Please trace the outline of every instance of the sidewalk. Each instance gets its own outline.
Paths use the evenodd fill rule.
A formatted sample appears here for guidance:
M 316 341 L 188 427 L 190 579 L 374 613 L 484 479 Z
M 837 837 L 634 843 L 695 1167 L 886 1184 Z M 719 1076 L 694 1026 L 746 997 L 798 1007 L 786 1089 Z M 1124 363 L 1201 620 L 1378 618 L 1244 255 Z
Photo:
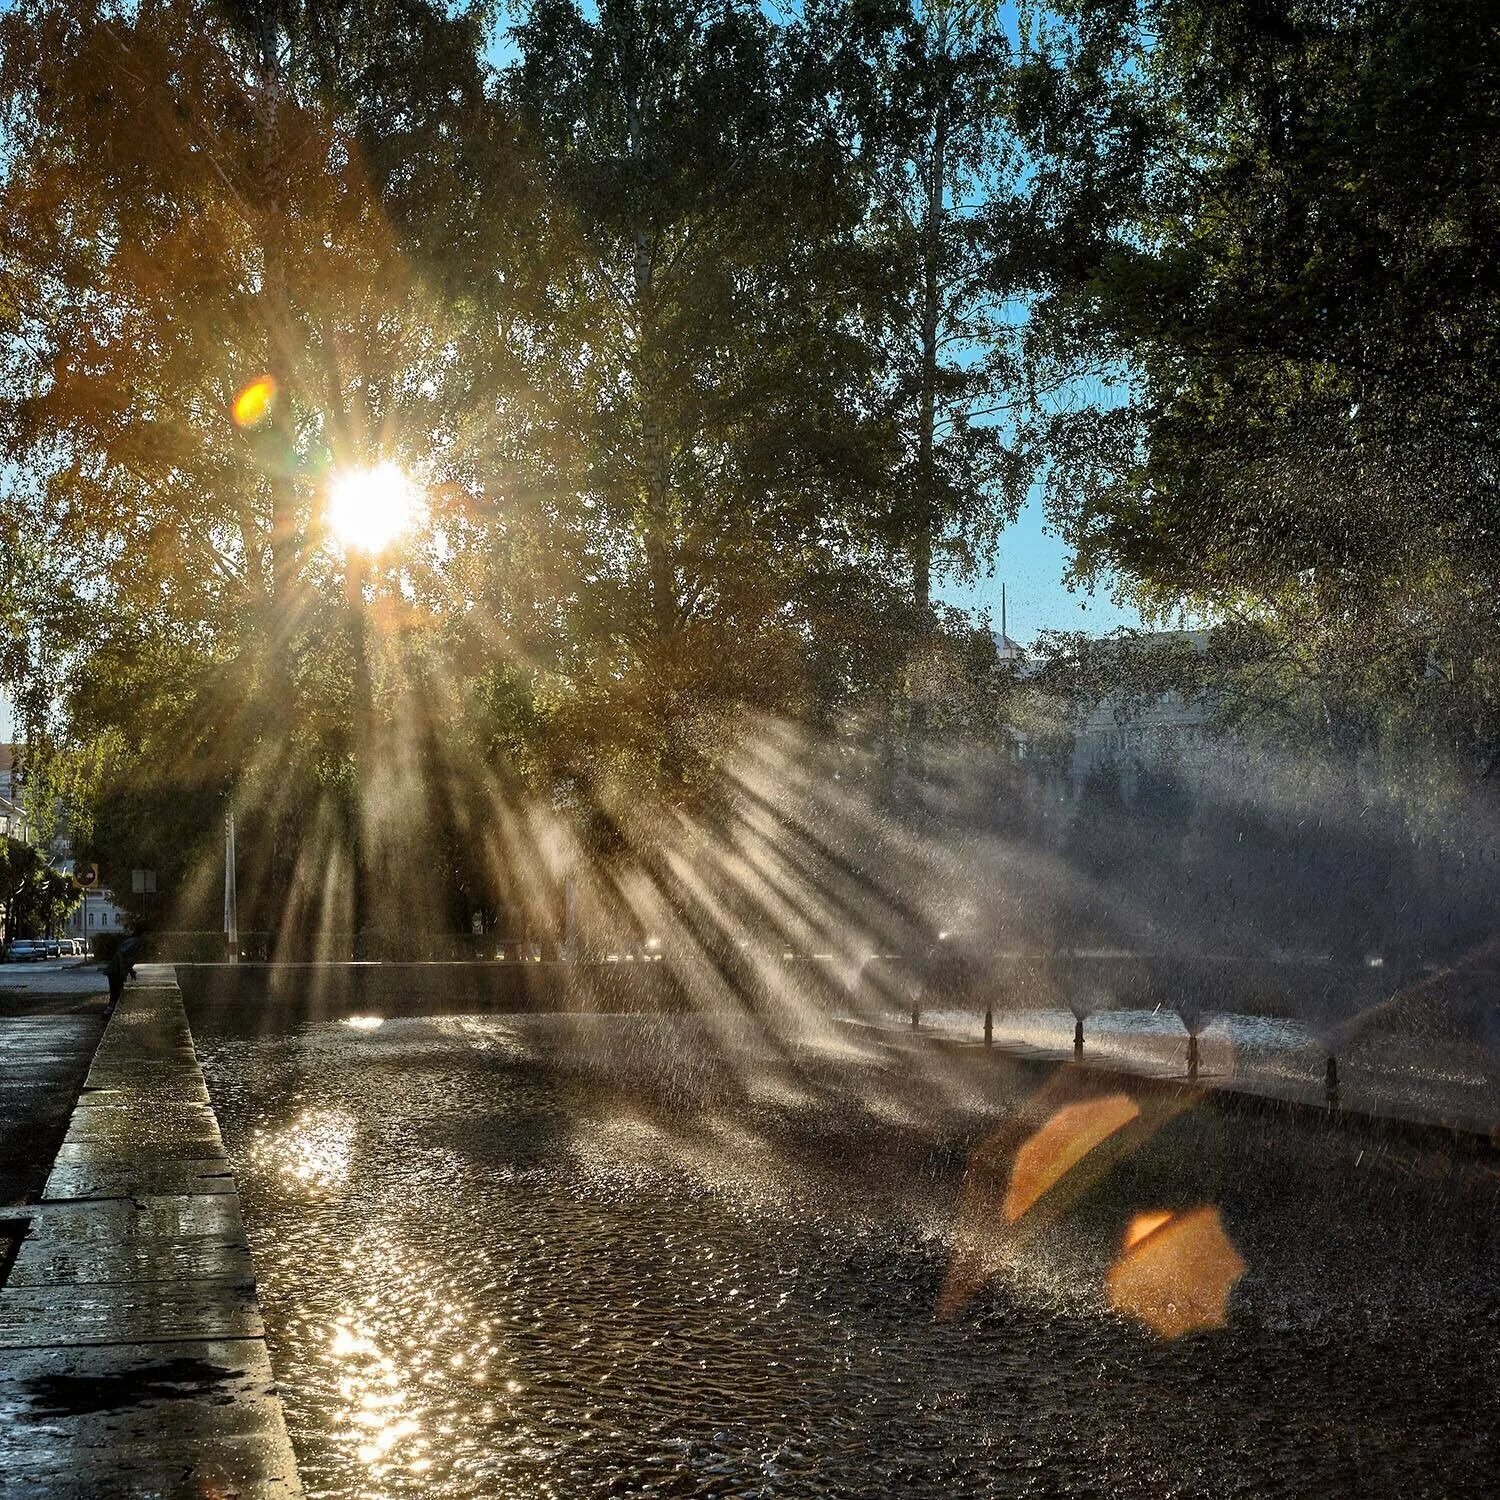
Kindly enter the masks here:
M 238 1198 L 170 967 L 143 965 L 105 1031 L 40 1202 L 21 1208 L 30 1225 L 0 1297 L 0 1494 L 34 1497 L 183 1496 L 291 1497 L 302 1493 L 270 1368 Z
M 107 983 L 101 971 L 94 967 L 0 964 L 0 1224 L 10 1217 L 5 1210 L 39 1195 L 103 1030 Z M 8 1255 L 8 1237 L 0 1226 L 0 1273 Z

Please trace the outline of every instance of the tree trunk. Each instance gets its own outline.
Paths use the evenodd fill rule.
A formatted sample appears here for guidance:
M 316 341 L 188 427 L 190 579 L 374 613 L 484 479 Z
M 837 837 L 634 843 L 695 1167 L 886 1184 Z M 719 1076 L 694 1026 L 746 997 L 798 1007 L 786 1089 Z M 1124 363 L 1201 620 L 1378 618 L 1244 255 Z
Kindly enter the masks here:
M 913 596 L 919 613 L 925 617 L 931 606 L 931 570 L 937 521 L 935 497 L 935 435 L 941 300 L 942 234 L 944 225 L 949 123 L 946 93 L 947 12 L 940 12 L 935 46 L 940 77 L 934 113 L 931 155 L 927 164 L 922 242 L 922 291 L 920 341 L 921 368 L 917 444 L 917 488 L 912 549 Z
M 354 956 L 361 957 L 357 944 L 362 922 L 368 919 L 372 909 L 371 870 L 379 868 L 379 851 L 373 847 L 378 823 L 370 817 L 370 793 L 374 734 L 373 685 L 369 651 L 368 611 L 365 598 L 366 568 L 363 557 L 351 549 L 346 561 L 345 599 L 353 662 L 353 701 L 354 823 L 351 842 L 350 895 L 351 922 L 356 946 Z
M 269 535 L 270 577 L 262 586 L 261 648 L 265 654 L 261 677 L 259 725 L 265 744 L 280 752 L 291 743 L 292 694 L 291 630 L 300 610 L 298 595 L 299 546 L 294 473 L 295 452 L 289 294 L 282 242 L 286 213 L 280 173 L 284 171 L 280 6 L 261 0 L 259 49 L 264 169 L 259 188 L 265 319 L 265 372 L 277 382 L 277 399 L 269 415 L 261 447 L 270 502 Z M 274 813 L 262 823 L 262 833 L 270 842 L 273 860 L 261 877 L 271 893 L 285 891 L 290 869 L 276 864 L 276 854 L 285 852 Z M 252 902 L 260 903 L 261 892 L 250 892 Z
M 639 221 L 634 229 L 633 286 L 637 322 L 638 398 L 640 405 L 646 494 L 643 533 L 652 619 L 658 637 L 667 637 L 676 626 L 677 603 L 670 517 L 670 473 L 666 441 L 660 425 L 655 375 L 651 301 L 654 287 L 654 258 L 649 226 Z M 639 84 L 627 102 L 627 135 L 630 160 L 638 160 L 643 149 Z
M 916 489 L 911 542 L 912 583 L 919 630 L 925 633 L 930 622 L 932 602 L 932 564 L 938 520 L 935 496 L 935 436 L 941 301 L 942 242 L 949 125 L 947 95 L 947 11 L 940 10 L 934 47 L 939 77 L 934 109 L 931 152 L 927 165 L 922 236 L 922 283 Z M 928 713 L 924 683 L 918 682 L 910 694 L 909 774 L 918 788 L 925 784 Z

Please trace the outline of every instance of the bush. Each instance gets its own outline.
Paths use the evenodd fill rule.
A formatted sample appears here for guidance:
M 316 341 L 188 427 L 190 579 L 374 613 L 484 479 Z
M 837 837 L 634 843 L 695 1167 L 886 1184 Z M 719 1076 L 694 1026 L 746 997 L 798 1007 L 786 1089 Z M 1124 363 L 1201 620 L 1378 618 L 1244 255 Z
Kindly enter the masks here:
M 106 962 L 113 957 L 120 945 L 129 934 L 124 932 L 105 932 L 92 934 L 90 939 L 95 959 Z

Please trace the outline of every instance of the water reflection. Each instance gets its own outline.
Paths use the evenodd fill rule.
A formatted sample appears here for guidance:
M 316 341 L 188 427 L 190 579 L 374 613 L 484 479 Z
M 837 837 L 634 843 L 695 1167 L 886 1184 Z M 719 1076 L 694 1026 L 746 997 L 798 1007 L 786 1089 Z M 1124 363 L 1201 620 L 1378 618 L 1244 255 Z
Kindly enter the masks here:
M 805 1496 L 1144 1493 L 1341 1493 L 1348 1464 L 1307 1425 L 1309 1411 L 1359 1444 L 1378 1493 L 1459 1492 L 1489 1473 L 1495 1428 L 1482 1401 L 1500 1367 L 1482 1350 L 1476 1380 L 1447 1379 L 1474 1366 L 1473 1320 L 1492 1300 L 1493 1182 L 1393 1175 L 1383 1153 L 1269 1121 L 1227 1131 L 1219 1117 L 1109 1090 L 1025 1089 L 993 1059 L 925 1098 L 882 1053 L 725 1056 L 706 1024 L 471 1017 L 426 1021 L 393 1018 L 364 1035 L 334 1022 L 245 1040 L 194 1027 L 241 1184 L 273 1357 L 309 1496 L 500 1500 L 601 1495 Z M 321 1189 L 292 1162 L 341 1160 Z M 933 1320 L 934 1297 L 947 1285 L 963 1287 L 947 1321 Z M 1340 1378 L 1351 1348 L 1362 1352 L 1359 1390 Z M 1267 1424 L 1307 1435 L 1268 1446 Z M 1221 1322 L 1210 1341 L 1176 1335 Z
M 417 1474 L 431 1467 L 420 1425 L 407 1411 L 406 1376 L 394 1358 L 384 1352 L 367 1327 L 350 1316 L 336 1325 L 328 1350 L 339 1371 L 336 1383 L 341 1403 L 342 1437 L 375 1478 L 382 1478 L 400 1464 Z
M 315 1193 L 332 1193 L 343 1187 L 348 1178 L 356 1126 L 353 1116 L 338 1109 L 304 1108 L 282 1127 L 255 1129 L 250 1140 L 250 1158 L 258 1169 L 281 1178 L 286 1184 Z
M 380 1487 L 375 1493 L 446 1494 L 452 1477 L 473 1471 L 484 1443 L 483 1430 L 522 1388 L 504 1357 L 502 1331 L 485 1294 L 495 1289 L 498 1270 L 491 1256 L 476 1246 L 462 1267 L 445 1266 L 415 1251 L 409 1225 L 392 1212 L 390 1223 L 376 1223 L 360 1234 L 340 1261 L 340 1305 L 329 1324 L 297 1308 L 288 1331 L 297 1350 L 314 1353 L 320 1368 L 312 1383 L 329 1393 L 329 1451 L 313 1459 L 314 1472 L 346 1473 L 351 1459 Z M 347 1493 L 344 1480 L 334 1492 Z

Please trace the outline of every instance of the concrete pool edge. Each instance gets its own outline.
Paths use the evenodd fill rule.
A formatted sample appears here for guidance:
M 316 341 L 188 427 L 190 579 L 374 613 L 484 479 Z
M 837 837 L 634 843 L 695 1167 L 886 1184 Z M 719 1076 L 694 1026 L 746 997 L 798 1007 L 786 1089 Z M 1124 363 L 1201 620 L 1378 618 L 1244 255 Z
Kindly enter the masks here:
M 1069 1051 L 998 1038 L 992 1043 L 952 1034 L 914 1031 L 907 1025 L 883 1025 L 844 1018 L 843 1025 L 877 1039 L 894 1049 L 949 1053 L 972 1060 L 997 1057 L 1047 1075 L 1062 1069 L 1075 1070 L 1102 1086 L 1186 1095 L 1226 1113 L 1270 1114 L 1334 1129 L 1358 1132 L 1419 1147 L 1455 1148 L 1485 1154 L 1500 1152 L 1500 1125 L 1475 1117 L 1422 1116 L 1370 1105 L 1329 1104 L 1317 1086 L 1245 1080 L 1205 1071 L 1194 1077 L 1169 1067 L 1129 1063 L 1113 1055 L 1078 1057 Z
M 0 1475 L 36 1496 L 231 1493 L 244 1497 L 300 1497 L 302 1490 L 271 1367 L 236 1187 L 191 1038 L 183 1001 L 170 966 L 143 965 L 105 1030 L 40 1201 L 25 1208 L 30 1224 L 0 1299 Z

